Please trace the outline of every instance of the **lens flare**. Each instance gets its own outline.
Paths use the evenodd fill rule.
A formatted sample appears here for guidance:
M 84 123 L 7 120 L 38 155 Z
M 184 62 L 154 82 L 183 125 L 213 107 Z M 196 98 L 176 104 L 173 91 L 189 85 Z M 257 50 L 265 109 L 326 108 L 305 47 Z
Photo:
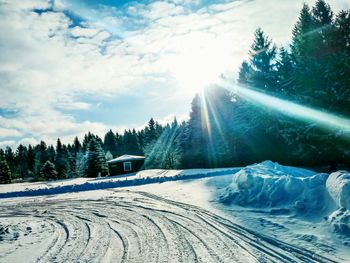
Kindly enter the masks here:
M 317 123 L 328 129 L 337 129 L 346 132 L 350 132 L 350 120 L 346 118 L 342 117 L 329 113 L 304 106 L 282 99 L 273 96 L 251 89 L 239 86 L 232 86 L 239 96 L 246 98 L 246 99 L 278 111 L 286 115 L 306 121 L 309 121 Z

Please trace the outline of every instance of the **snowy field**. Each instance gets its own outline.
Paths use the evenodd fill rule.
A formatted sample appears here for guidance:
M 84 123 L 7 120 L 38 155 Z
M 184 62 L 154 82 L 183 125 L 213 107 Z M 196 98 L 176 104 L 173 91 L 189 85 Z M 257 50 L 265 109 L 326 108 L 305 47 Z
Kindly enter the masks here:
M 173 171 L 159 170 L 143 171 L 130 177 L 123 177 L 88 179 L 82 178 L 56 182 L 6 185 L 0 186 L 1 207 L 0 214 L 0 262 L 350 262 L 350 224 L 349 217 L 350 179 L 348 173 L 318 174 L 304 169 L 287 167 L 270 162 L 266 162 L 240 169 L 192 170 Z

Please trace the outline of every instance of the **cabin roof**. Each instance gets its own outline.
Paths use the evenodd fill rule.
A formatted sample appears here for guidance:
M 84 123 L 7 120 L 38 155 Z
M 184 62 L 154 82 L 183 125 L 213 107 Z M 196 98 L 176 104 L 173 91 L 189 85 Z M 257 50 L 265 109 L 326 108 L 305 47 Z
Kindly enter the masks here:
M 139 160 L 143 160 L 146 158 L 143 156 L 129 155 L 125 154 L 127 155 L 123 155 L 111 160 L 107 161 L 107 163 L 115 163 L 129 161 Z

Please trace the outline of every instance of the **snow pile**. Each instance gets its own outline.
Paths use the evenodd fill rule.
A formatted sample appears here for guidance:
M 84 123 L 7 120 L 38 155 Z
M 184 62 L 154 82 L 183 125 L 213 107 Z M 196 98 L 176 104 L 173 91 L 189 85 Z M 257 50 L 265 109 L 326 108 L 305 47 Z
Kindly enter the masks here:
M 326 181 L 329 174 L 317 173 L 305 169 L 283 166 L 270 161 L 266 161 L 259 164 L 248 166 L 244 168 L 234 175 L 230 186 L 226 187 L 220 197 L 220 201 L 226 204 L 233 204 L 263 208 L 283 208 L 287 211 L 294 210 L 300 212 L 325 212 L 330 208 L 329 199 L 329 195 L 326 186 Z
M 350 210 L 350 173 L 349 173 L 345 171 L 339 171 L 331 174 L 328 179 L 326 183 L 329 192 L 331 196 L 335 202 L 337 206 L 341 208 L 342 207 L 348 209 L 346 210 Z
M 329 192 L 337 206 L 339 208 L 329 216 L 328 219 L 333 229 L 333 231 L 339 234 L 345 235 L 350 237 L 350 173 L 343 171 L 339 171 L 331 174 L 328 179 L 326 183 Z
M 328 215 L 328 222 L 330 222 L 332 229 L 335 233 L 343 235 L 350 237 L 350 211 L 345 209 L 346 208 L 340 208 L 332 213 L 329 217 Z

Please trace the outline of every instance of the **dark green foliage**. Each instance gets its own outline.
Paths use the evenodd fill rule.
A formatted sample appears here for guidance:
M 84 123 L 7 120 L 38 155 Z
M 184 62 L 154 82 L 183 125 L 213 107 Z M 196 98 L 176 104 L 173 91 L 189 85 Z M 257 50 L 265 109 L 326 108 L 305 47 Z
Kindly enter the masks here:
M 148 168 L 157 168 L 159 167 L 167 169 L 172 169 L 179 168 L 181 164 L 181 140 L 183 137 L 184 126 L 179 126 L 175 118 L 171 125 L 167 124 L 162 130 L 161 134 L 154 143 L 149 143 L 144 150 L 147 157 L 145 161 L 145 166 Z
M 73 146 L 72 146 L 75 152 L 76 153 L 80 152 L 82 147 L 82 146 L 77 136 L 76 136 L 73 143 Z
M 276 60 L 276 65 L 277 73 L 276 71 L 277 81 L 277 91 L 281 94 L 288 95 L 286 96 L 291 96 L 296 93 L 295 92 L 295 80 L 294 76 L 295 65 L 293 61 L 292 56 L 285 48 L 281 48 L 279 53 L 279 57 L 277 61 Z
M 111 131 L 113 130 L 109 130 L 105 135 L 104 140 L 103 147 L 106 152 L 108 151 L 114 156 L 118 155 L 117 154 L 117 142 L 116 135 Z
M 28 155 L 28 151 L 26 147 L 21 144 L 17 148 L 15 156 L 16 170 L 17 176 L 20 178 L 24 178 L 28 176 L 28 161 L 27 163 Z
M 249 78 L 250 78 L 251 68 L 248 62 L 246 61 L 245 60 L 242 64 L 240 69 L 239 74 L 238 82 L 241 84 L 248 84 Z
M 44 162 L 46 163 L 41 167 L 40 171 L 40 175 L 47 180 L 54 180 L 58 179 L 57 172 L 53 163 L 48 160 L 48 161 Z
M 6 160 L 6 159 L 3 153 L 0 153 L 0 183 L 11 183 L 11 172 Z
M 252 46 L 250 63 L 243 62 L 238 80 L 240 84 L 250 88 L 254 88 L 272 95 L 290 100 L 299 104 L 346 116 L 350 114 L 350 55 L 350 18 L 349 11 L 341 11 L 333 20 L 333 13 L 329 5 L 322 0 L 318 0 L 312 10 L 305 3 L 300 13 L 299 18 L 293 30 L 291 49 L 281 48 L 277 58 L 270 60 L 271 75 L 276 77 L 275 89 L 271 89 L 271 80 L 266 78 L 260 78 L 253 77 L 257 69 L 261 67 L 263 59 L 257 60 L 254 51 L 265 42 L 260 29 L 255 34 L 255 40 Z M 257 149 L 266 148 L 272 153 L 271 159 L 284 163 L 313 166 L 328 165 L 334 167 L 334 164 L 350 164 L 350 156 L 348 152 L 350 139 L 348 134 L 341 132 L 329 132 L 316 124 L 301 121 L 268 111 L 268 108 L 261 107 L 260 111 L 256 112 L 254 105 L 249 105 L 245 112 L 254 112 L 255 121 L 244 120 L 252 126 L 257 125 L 256 130 L 250 136 L 250 141 L 254 141 Z M 258 154 L 266 160 L 269 155 L 266 151 Z M 254 156 L 255 160 L 258 161 L 258 157 Z M 261 141 L 265 142 L 262 146 Z
M 90 141 L 87 154 L 87 158 L 86 171 L 85 173 L 86 177 L 95 177 L 102 176 L 107 174 L 107 166 L 104 152 L 101 146 L 101 144 L 97 139 L 93 138 Z
M 28 149 L 27 160 L 28 170 L 33 173 L 34 172 L 35 158 L 35 153 L 32 146 L 30 145 L 29 144 Z
M 267 37 L 261 29 L 257 29 L 255 33 L 255 38 L 253 43 L 251 47 L 250 54 L 251 57 L 249 66 L 250 70 L 247 79 L 248 84 L 252 85 L 256 88 L 261 89 L 268 90 L 275 93 L 276 82 L 275 77 L 275 66 L 274 62 L 276 55 L 276 47 L 273 45 L 272 40 Z
M 123 154 L 129 154 L 138 155 L 142 154 L 142 152 L 139 146 L 138 137 L 135 129 L 131 130 L 125 130 L 122 141 L 123 149 Z
M 61 143 L 60 139 L 58 139 L 57 142 L 56 148 L 56 152 L 55 161 L 58 178 L 62 179 L 64 178 L 68 178 L 70 174 L 70 155 L 68 151 L 66 146 Z

